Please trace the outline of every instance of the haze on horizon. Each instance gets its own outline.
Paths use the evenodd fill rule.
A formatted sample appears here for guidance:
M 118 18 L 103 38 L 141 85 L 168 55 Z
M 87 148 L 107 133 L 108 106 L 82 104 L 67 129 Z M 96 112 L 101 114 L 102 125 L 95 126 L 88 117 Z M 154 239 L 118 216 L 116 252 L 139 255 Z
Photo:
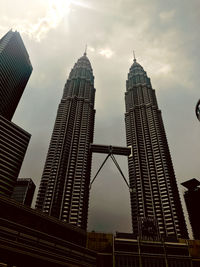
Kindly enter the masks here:
M 199 139 L 200 133 L 200 125 L 195 116 L 195 106 L 199 98 L 200 64 L 199 56 L 200 38 L 197 32 L 200 20 L 200 2 L 196 0 L 187 1 L 183 0 L 168 1 L 152 0 L 112 0 L 108 1 L 86 0 L 37 0 L 33 1 L 17 0 L 0 0 L 1 7 L 0 14 L 0 33 L 1 37 L 11 28 L 19 31 L 27 48 L 33 67 L 33 72 L 12 121 L 33 135 L 21 171 L 20 177 L 32 177 L 38 189 L 58 106 L 66 80 L 73 65 L 84 52 L 86 43 L 88 46 L 87 53 L 93 68 L 95 78 L 96 98 L 96 113 L 94 143 L 126 146 L 124 116 L 125 109 L 124 96 L 127 74 L 132 63 L 133 57 L 132 51 L 135 50 L 137 60 L 147 72 L 156 91 L 159 107 L 162 112 L 165 127 L 181 197 L 184 191 L 180 183 L 193 177 L 200 178 L 200 159 L 199 155 L 200 147 Z M 130 201 L 127 187 L 111 160 L 110 160 L 97 178 L 91 190 L 89 213 L 89 230 L 112 232 L 117 231 L 131 231 Z M 93 178 L 98 167 L 104 159 L 105 155 L 95 156 L 93 158 L 93 169 L 91 178 Z M 124 172 L 128 178 L 126 158 L 117 157 Z

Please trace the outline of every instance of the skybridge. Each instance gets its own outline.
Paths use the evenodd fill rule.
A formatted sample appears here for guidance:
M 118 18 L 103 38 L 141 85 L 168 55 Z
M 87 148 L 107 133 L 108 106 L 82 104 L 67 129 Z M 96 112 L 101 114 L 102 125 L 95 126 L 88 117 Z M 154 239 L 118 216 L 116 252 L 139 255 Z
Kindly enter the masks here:
M 124 147 L 108 145 L 92 144 L 90 144 L 90 148 L 92 153 L 100 153 L 107 154 L 106 158 L 105 159 L 102 163 L 97 172 L 92 180 L 90 184 L 90 190 L 91 188 L 91 187 L 99 173 L 108 159 L 109 158 L 111 158 L 114 163 L 119 171 L 121 175 L 129 189 L 130 192 L 133 192 L 132 191 L 129 184 L 118 163 L 114 155 L 131 156 L 132 154 L 132 147 Z

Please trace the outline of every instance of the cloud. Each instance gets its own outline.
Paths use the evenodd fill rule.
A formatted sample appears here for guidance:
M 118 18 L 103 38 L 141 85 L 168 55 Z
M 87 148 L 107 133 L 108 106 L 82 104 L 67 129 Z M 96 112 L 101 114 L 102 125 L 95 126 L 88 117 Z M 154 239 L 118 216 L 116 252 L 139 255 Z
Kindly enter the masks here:
M 113 55 L 114 53 L 115 52 L 110 49 L 101 49 L 99 52 L 99 54 L 106 57 L 107 58 L 111 58 Z
M 84 1 L 82 1 L 72 0 L 72 4 L 77 6 L 89 9 L 94 9 L 92 10 L 96 9 Z
M 88 46 L 88 51 L 93 52 L 95 52 L 95 48 L 90 46 Z
M 63 0 L 55 1 L 57 0 L 52 0 L 49 5 L 47 9 L 46 14 L 44 17 L 38 19 L 38 21 L 34 24 L 32 24 L 28 25 L 27 30 L 25 27 L 24 32 L 26 33 L 32 38 L 38 41 L 41 41 L 51 29 L 56 28 L 62 20 L 68 12 L 69 14 L 71 1 L 69 0 Z
M 93 53 L 96 52 L 100 55 L 105 57 L 106 58 L 110 58 L 114 55 L 114 51 L 108 48 L 104 49 L 99 48 L 97 49 L 93 48 L 95 47 L 89 46 L 87 48 L 88 51 Z
M 11 29 L 17 30 L 21 33 L 23 33 L 27 34 L 30 38 L 39 42 L 44 38 L 45 38 L 47 34 L 51 29 L 55 29 L 66 15 L 70 12 L 70 6 L 72 2 L 71 0 L 49 0 L 47 5 L 45 7 L 46 11 L 44 15 L 41 17 L 36 17 L 35 22 L 31 22 L 32 19 L 30 17 L 26 19 L 18 18 L 11 18 L 8 16 L 3 16 L 2 21 L 6 24 L 11 25 Z M 1 28 L 5 28 L 5 25 L 4 27 Z
M 168 64 L 166 64 L 162 66 L 158 69 L 158 73 L 165 74 L 169 74 L 169 73 L 171 70 L 171 66 Z
M 169 21 L 173 18 L 175 14 L 175 10 L 173 8 L 173 10 L 161 12 L 159 15 L 159 16 L 161 20 L 161 21 L 165 22 Z

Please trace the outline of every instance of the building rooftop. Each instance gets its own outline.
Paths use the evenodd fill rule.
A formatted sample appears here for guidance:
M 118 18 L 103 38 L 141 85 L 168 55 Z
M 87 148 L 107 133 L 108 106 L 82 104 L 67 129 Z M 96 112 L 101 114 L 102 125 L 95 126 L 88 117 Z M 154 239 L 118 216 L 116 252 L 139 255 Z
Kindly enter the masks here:
M 182 185 L 189 190 L 191 190 L 195 189 L 198 185 L 199 187 L 200 183 L 196 178 L 193 178 L 185 182 L 181 183 L 181 185 Z

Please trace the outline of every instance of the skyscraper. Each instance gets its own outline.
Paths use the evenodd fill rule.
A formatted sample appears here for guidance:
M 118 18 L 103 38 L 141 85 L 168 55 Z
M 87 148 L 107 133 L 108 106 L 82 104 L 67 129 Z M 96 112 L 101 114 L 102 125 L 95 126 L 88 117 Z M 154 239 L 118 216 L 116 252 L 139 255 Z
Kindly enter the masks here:
M 186 226 L 181 204 L 175 176 L 163 123 L 162 119 L 161 112 L 158 108 L 155 92 L 151 85 L 150 79 L 140 64 L 135 59 L 129 71 L 126 86 L 125 101 L 126 107 L 125 120 L 126 128 L 127 146 L 132 146 L 133 153 L 128 160 L 130 185 L 131 189 L 130 195 L 131 199 L 132 221 L 133 232 L 137 235 L 140 235 L 145 223 L 152 222 L 157 229 L 160 236 L 167 237 L 188 237 Z M 150 230 L 155 230 L 150 225 Z
M 0 115 L 0 194 L 11 196 L 19 173 L 21 168 L 31 135 L 27 132 L 12 122 L 8 121 L 4 117 Z
M 32 179 L 28 178 L 21 178 L 17 179 L 17 180 L 11 197 L 17 201 L 25 205 L 30 206 L 31 206 L 35 190 L 35 186 L 36 187 Z
M 8 120 L 11 120 L 13 116 L 19 101 L 23 93 L 25 87 L 31 74 L 32 70 L 32 66 L 30 62 L 28 54 L 19 33 L 17 31 L 13 32 L 11 29 L 7 34 L 0 39 L 0 114 Z
M 25 131 L 11 121 L 19 101 L 32 71 L 32 67 L 29 58 L 28 54 L 19 33 L 11 30 L 4 36 L 0 40 L 0 194 L 11 196 L 18 175 L 23 161 L 30 138 L 30 134 Z
M 200 220 L 199 213 L 200 193 L 200 183 L 197 179 L 193 178 L 194 179 L 191 179 L 182 183 L 182 184 L 186 189 L 187 187 L 187 191 L 184 192 L 184 197 L 187 209 L 189 216 L 190 221 L 192 228 L 194 239 L 196 239 L 200 240 Z
M 69 223 L 76 225 L 84 229 L 87 227 L 88 202 L 91 165 L 91 158 L 90 145 L 93 141 L 94 121 L 95 110 L 94 109 L 94 103 L 95 93 L 93 72 L 89 61 L 85 53 L 74 66 L 65 85 L 63 95 L 58 110 L 54 128 L 49 148 L 43 173 L 40 186 L 36 204 L 36 208 L 41 210 L 45 213 L 58 218 Z

